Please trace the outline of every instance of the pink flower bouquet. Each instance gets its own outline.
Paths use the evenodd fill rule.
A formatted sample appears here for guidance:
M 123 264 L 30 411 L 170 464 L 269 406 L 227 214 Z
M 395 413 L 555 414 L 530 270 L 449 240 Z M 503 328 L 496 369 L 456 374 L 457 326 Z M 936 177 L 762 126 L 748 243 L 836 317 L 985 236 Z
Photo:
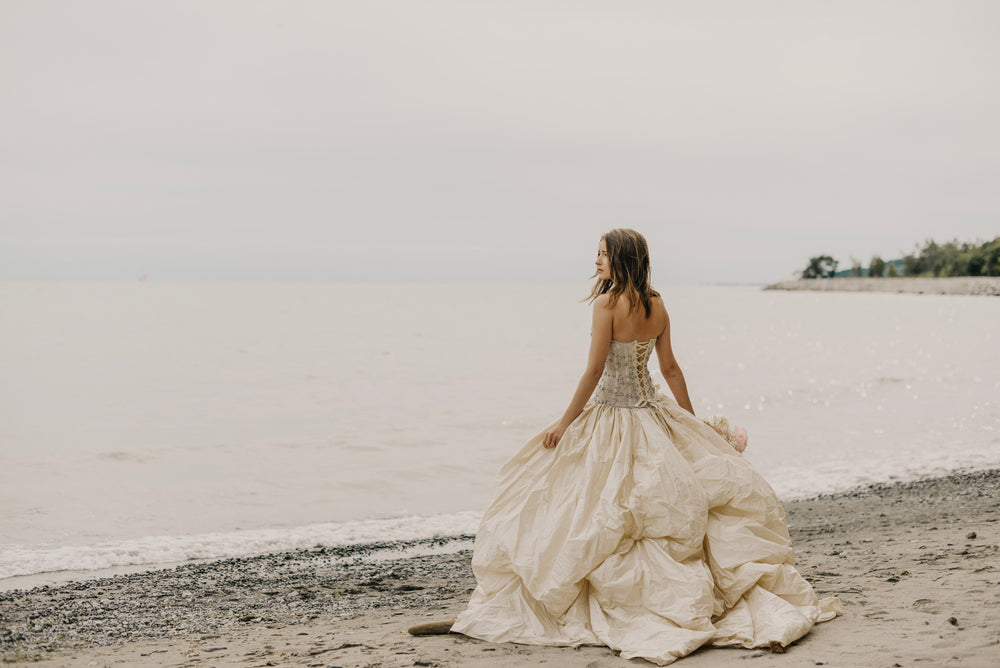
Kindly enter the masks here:
M 731 425 L 725 417 L 715 415 L 704 419 L 704 422 L 711 427 L 739 453 L 743 453 L 748 445 L 748 435 L 745 428 Z

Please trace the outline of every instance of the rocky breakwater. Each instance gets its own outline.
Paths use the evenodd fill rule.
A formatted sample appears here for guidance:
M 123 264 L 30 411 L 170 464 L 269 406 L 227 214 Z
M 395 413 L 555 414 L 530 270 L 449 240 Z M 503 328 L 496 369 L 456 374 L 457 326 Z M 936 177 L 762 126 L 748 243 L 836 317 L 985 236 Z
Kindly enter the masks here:
M 793 280 L 779 282 L 766 286 L 764 290 L 801 290 L 824 291 L 876 292 L 919 294 L 974 295 L 993 296 L 1000 296 L 1000 277 L 954 277 L 942 278 L 920 277 L 878 278 L 846 277 Z

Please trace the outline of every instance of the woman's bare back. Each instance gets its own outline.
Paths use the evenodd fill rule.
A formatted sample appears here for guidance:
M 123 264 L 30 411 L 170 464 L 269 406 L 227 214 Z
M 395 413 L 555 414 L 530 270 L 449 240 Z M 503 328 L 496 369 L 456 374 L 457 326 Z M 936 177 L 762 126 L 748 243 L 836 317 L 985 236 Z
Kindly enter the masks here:
M 659 297 L 652 297 L 651 302 L 651 311 L 648 318 L 641 306 L 630 313 L 627 299 L 619 298 L 613 306 L 612 338 L 617 341 L 627 342 L 634 341 L 646 341 L 660 336 L 667 324 L 667 318 L 665 308 L 662 301 Z

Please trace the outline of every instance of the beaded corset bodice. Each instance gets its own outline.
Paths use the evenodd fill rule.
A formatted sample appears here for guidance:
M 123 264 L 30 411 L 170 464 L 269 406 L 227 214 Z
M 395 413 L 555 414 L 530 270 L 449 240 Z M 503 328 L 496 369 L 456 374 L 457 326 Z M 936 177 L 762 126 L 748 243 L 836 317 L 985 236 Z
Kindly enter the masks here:
M 653 386 L 647 366 L 650 355 L 654 348 L 656 338 L 646 341 L 623 342 L 612 340 L 602 376 L 599 381 L 593 397 L 596 402 L 619 407 L 642 407 L 655 403 L 657 389 Z

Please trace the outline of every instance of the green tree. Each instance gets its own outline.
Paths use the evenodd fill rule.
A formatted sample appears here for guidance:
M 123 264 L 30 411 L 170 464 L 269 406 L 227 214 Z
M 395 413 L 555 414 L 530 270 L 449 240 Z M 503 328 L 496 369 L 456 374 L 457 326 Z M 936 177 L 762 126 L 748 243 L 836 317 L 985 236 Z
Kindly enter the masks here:
M 996 237 L 993 241 L 982 245 L 981 250 L 984 256 L 984 265 L 980 271 L 981 275 L 988 276 L 1000 276 L 1000 237 Z
M 985 276 L 1000 275 L 1000 236 L 992 241 L 981 243 L 960 243 L 957 239 L 942 244 L 929 240 L 902 258 L 903 273 L 910 276 L 930 275 L 935 276 Z
M 982 266 L 979 269 L 979 275 L 988 276 L 1000 276 L 1000 237 L 996 237 L 993 241 L 982 244 L 975 252 L 981 257 Z
M 896 277 L 899 275 L 898 271 L 896 267 L 896 263 L 890 262 L 888 264 L 887 277 Z
M 850 259 L 851 263 L 850 275 L 853 277 L 859 277 L 863 276 L 863 269 L 860 260 L 852 256 Z
M 925 247 L 921 254 L 921 258 L 925 261 L 921 273 L 925 272 L 930 273 L 935 277 L 940 276 L 945 260 L 945 253 L 943 248 L 933 241 L 930 241 Z
M 832 278 L 836 272 L 838 262 L 828 255 L 822 255 L 810 258 L 809 263 L 805 269 L 801 272 L 801 278 L 805 279 L 826 278 Z
M 871 277 L 882 277 L 885 270 L 885 262 L 881 257 L 876 255 L 877 256 L 873 256 L 869 264 L 868 275 Z

